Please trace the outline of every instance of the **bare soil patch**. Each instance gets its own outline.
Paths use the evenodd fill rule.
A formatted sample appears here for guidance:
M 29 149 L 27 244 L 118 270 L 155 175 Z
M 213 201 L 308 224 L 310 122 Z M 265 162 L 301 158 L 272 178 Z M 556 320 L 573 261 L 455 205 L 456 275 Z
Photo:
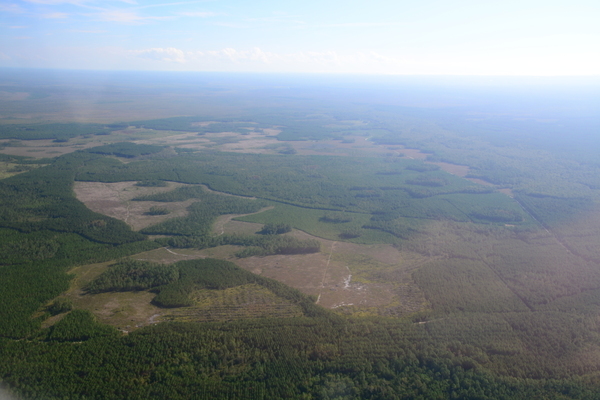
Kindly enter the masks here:
M 101 322 L 110 324 L 124 331 L 129 332 L 143 326 L 157 322 L 158 316 L 164 314 L 165 310 L 152 305 L 151 301 L 155 294 L 146 291 L 132 292 L 103 293 L 90 295 L 86 293 L 81 289 L 107 269 L 111 262 L 94 264 L 76 267 L 68 272 L 76 276 L 71 283 L 71 287 L 64 296 L 68 298 L 73 302 L 74 308 L 87 310 L 93 313 Z M 59 318 L 46 321 L 47 325 L 58 322 Z
M 440 166 L 441 169 L 449 173 L 460 177 L 464 177 L 469 173 L 470 169 L 470 167 L 464 165 L 460 165 L 442 162 L 428 162 L 428 163 Z
M 271 149 L 265 149 L 265 147 L 277 142 L 275 136 L 281 130 L 273 129 L 263 129 L 261 130 L 249 130 L 245 133 L 229 132 L 217 132 L 200 135 L 188 132 L 161 136 L 156 138 L 151 138 L 136 141 L 136 143 L 174 146 L 188 149 L 201 150 L 209 147 L 223 151 L 260 154 L 277 153 Z M 219 144 L 219 139 L 230 137 L 234 142 Z M 206 126 L 215 122 L 203 122 L 192 124 L 198 126 Z
M 4 154 L 10 155 L 31 157 L 38 158 L 56 157 L 76 151 L 97 146 L 104 144 L 99 140 L 95 140 L 81 139 L 75 138 L 66 143 L 55 143 L 52 139 L 44 140 L 21 140 L 19 146 L 12 147 L 12 146 L 3 148 L 0 152 Z
M 193 126 L 199 126 L 201 127 L 208 126 L 208 125 L 216 123 L 216 121 L 206 121 L 202 122 L 194 122 L 190 125 Z
M 427 158 L 427 154 L 421 152 L 421 151 L 417 149 L 401 148 L 403 149 L 399 150 L 406 157 L 412 159 L 424 160 Z
M 363 136 L 345 136 L 347 143 L 337 140 L 307 141 L 281 142 L 287 144 L 295 149 L 300 155 L 325 155 L 348 156 L 399 156 L 399 154 L 379 145 L 377 145 Z
M 411 272 L 423 262 L 422 256 L 408 252 L 401 252 L 389 245 L 362 245 L 328 240 L 315 237 L 296 229 L 290 235 L 303 239 L 318 239 L 322 244 L 321 253 L 298 255 L 278 255 L 240 259 L 230 258 L 236 264 L 254 273 L 278 280 L 307 294 L 317 296 L 319 305 L 352 314 L 402 315 L 419 311 L 427 306 L 422 293 L 412 280 Z M 364 268 L 368 269 L 372 260 L 385 264 L 386 272 L 393 278 L 390 282 L 360 279 L 356 280 L 351 270 L 364 259 Z M 346 261 L 348 256 L 352 257 L 356 256 L 357 261 L 350 266 Z M 256 229 L 256 226 L 238 225 L 244 229 Z M 230 223 L 249 224 L 241 221 L 230 221 Z M 226 225 L 230 229 L 234 229 L 232 225 Z
M 133 230 L 139 230 L 171 218 L 180 217 L 187 215 L 187 206 L 198 200 L 192 199 L 182 202 L 172 202 L 130 201 L 135 197 L 169 191 L 185 184 L 169 182 L 167 187 L 145 187 L 135 186 L 136 182 L 120 182 L 114 183 L 92 182 L 75 182 L 74 189 L 77 198 L 93 211 L 124 221 L 131 226 Z M 145 215 L 152 206 L 157 206 L 168 209 L 171 213 L 164 215 Z

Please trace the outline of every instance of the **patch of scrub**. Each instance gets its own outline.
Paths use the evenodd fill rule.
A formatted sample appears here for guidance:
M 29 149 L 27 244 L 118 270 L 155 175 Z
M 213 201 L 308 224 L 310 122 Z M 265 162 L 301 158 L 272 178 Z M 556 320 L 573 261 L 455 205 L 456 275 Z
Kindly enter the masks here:
M 302 308 L 276 295 L 266 288 L 256 284 L 247 284 L 223 290 L 216 290 L 204 289 L 194 292 L 191 296 L 195 304 L 191 306 L 172 310 L 163 319 L 172 321 L 222 321 L 249 318 L 275 318 L 298 317 L 303 315 Z

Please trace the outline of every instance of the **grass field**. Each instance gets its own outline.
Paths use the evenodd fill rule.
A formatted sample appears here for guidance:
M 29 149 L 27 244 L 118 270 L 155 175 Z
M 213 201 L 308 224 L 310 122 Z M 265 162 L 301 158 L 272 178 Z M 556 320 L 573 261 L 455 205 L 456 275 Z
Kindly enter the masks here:
M 333 212 L 322 210 L 310 209 L 274 202 L 269 202 L 274 208 L 257 214 L 236 218 L 236 220 L 261 224 L 274 223 L 286 223 L 297 229 L 304 231 L 315 236 L 331 240 L 340 240 L 340 235 L 344 232 L 351 230 L 358 230 L 360 234 L 359 238 L 347 239 L 353 243 L 367 244 L 388 243 L 393 243 L 398 240 L 392 235 L 384 232 L 367 229 L 363 229 L 362 226 L 369 222 L 371 215 L 367 214 Z M 351 219 L 351 221 L 343 223 L 322 222 L 322 218 L 327 214 L 336 215 L 343 215 Z

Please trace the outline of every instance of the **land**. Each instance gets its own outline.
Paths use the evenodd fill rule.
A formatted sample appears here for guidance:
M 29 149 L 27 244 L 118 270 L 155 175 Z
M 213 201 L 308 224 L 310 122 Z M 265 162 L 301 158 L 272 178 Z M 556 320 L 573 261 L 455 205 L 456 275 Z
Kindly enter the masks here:
M 210 85 L 171 89 L 177 95 L 116 93 L 92 101 L 72 83 L 61 92 L 51 88 L 19 87 L 0 100 L 3 112 L 0 128 L 0 193 L 4 205 L 0 218 L 0 276 L 5 283 L 2 299 L 0 379 L 19 396 L 67 398 L 72 391 L 91 398 L 189 398 L 191 388 L 201 388 L 204 398 L 554 398 L 594 398 L 600 373 L 598 327 L 600 280 L 598 162 L 590 151 L 597 143 L 570 147 L 539 127 L 543 122 L 507 121 L 495 115 L 473 121 L 474 104 L 461 109 L 416 108 L 362 101 L 360 92 L 337 98 L 291 94 L 284 99 L 270 88 L 261 92 L 234 85 L 224 91 L 210 90 Z M 265 235 L 265 226 L 281 227 L 281 232 Z M 544 143 L 530 139 L 545 131 Z M 58 359 L 60 368 L 48 373 Z M 108 382 L 103 373 L 118 377 Z

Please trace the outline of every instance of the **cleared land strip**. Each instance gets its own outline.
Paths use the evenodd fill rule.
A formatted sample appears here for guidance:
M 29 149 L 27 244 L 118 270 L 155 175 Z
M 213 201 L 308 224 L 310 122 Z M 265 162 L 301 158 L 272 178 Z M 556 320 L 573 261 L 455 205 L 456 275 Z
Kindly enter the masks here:
M 528 215 L 532 217 L 543 229 L 555 239 L 557 243 L 563 247 L 568 253 L 576 256 L 581 257 L 580 255 L 571 250 L 571 248 L 553 232 L 551 228 L 544 223 L 544 222 L 539 220 L 519 199 L 515 197 L 514 199 Z
M 337 242 L 333 241 L 331 246 L 330 251 L 326 265 L 323 274 L 320 290 L 316 303 L 317 304 L 319 303 L 324 286 L 326 275 L 328 271 L 334 247 L 336 243 Z

